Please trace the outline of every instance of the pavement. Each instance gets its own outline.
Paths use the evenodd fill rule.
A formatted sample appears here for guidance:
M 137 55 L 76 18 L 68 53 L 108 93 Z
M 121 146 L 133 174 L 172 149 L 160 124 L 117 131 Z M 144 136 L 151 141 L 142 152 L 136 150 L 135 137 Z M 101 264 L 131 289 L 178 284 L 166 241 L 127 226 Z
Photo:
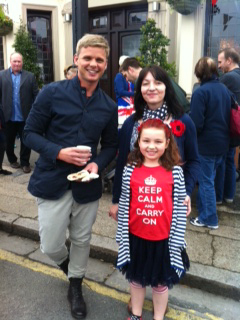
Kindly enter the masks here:
M 191 263 L 190 269 L 186 276 L 181 280 L 181 284 L 238 301 L 240 301 L 240 193 L 240 182 L 237 182 L 237 187 L 236 196 L 233 204 L 224 204 L 218 207 L 219 229 L 215 230 L 205 228 L 193 227 L 187 220 L 186 240 L 188 245 L 187 250 Z M 14 172 L 9 176 L 0 176 L 0 229 L 15 236 L 21 236 L 32 240 L 39 241 L 37 211 L 36 199 L 27 191 L 27 185 L 31 174 L 24 174 L 21 169 L 14 169 L 10 168 L 5 157 L 3 165 L 3 168 Z M 93 227 L 90 256 L 99 260 L 114 264 L 116 260 L 118 247 L 115 240 L 116 228 L 116 222 L 108 217 L 108 213 L 111 202 L 111 194 L 106 192 L 101 199 L 96 221 Z M 196 203 L 196 189 L 192 198 L 192 210 L 191 217 L 197 216 Z M 35 152 L 32 152 L 31 159 L 31 163 L 32 169 L 38 156 Z M 38 261 L 38 255 L 42 255 L 39 248 L 31 259 Z M 49 259 L 44 256 L 44 263 L 53 265 Z M 17 141 L 16 155 L 19 151 L 19 141 Z M 1 236 L 0 239 L 0 249 L 7 249 L 1 247 Z M 8 251 L 14 251 L 14 247 Z

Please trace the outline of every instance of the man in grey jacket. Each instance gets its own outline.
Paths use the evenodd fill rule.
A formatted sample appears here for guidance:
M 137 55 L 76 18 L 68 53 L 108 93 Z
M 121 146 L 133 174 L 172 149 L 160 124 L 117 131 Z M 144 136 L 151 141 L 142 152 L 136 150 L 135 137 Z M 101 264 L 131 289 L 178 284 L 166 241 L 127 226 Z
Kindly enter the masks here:
M 22 140 L 22 134 L 25 122 L 35 99 L 38 93 L 38 87 L 34 75 L 30 72 L 22 70 L 23 62 L 23 56 L 19 53 L 15 52 L 10 55 L 10 68 L 0 72 L 0 108 L 2 108 L 6 124 L 5 132 L 6 136 L 6 152 L 11 168 L 18 168 L 21 166 L 24 173 L 28 173 L 31 171 L 29 162 L 31 150 L 27 147 L 25 145 Z M 17 160 L 17 157 L 14 152 L 15 139 L 18 133 L 21 141 L 20 156 L 20 164 Z

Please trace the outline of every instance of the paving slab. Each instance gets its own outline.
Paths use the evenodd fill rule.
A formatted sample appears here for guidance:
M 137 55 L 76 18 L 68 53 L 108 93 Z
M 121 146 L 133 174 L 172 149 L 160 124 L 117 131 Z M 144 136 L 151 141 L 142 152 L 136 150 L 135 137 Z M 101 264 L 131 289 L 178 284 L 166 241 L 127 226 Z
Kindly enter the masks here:
M 13 233 L 35 240 L 39 240 L 39 225 L 38 220 L 36 220 L 28 218 L 20 218 L 13 222 Z
M 87 271 L 86 274 L 86 278 L 99 282 L 103 282 L 110 277 L 115 270 L 115 269 L 111 263 L 107 263 L 102 261 L 98 259 L 89 258 L 88 263 Z
M 34 251 L 38 248 L 39 244 L 31 240 L 17 236 L 9 235 L 0 231 L 0 248 L 20 255 L 27 255 Z
M 55 267 L 57 267 L 55 263 L 45 254 L 43 254 L 38 245 L 38 249 L 29 255 L 29 258 L 32 260 L 43 263 L 44 264 L 49 265 Z
M 16 181 L 18 178 L 17 176 L 16 178 L 12 178 L 12 180 L 8 181 L 1 180 L 0 189 L 0 194 L 14 197 L 18 198 L 33 199 L 35 198 L 27 191 L 27 186 L 26 184 L 22 184 Z M 27 177 L 25 176 L 19 176 L 19 178 L 23 178 L 26 180 Z
M 229 239 L 238 240 L 240 241 L 240 235 L 239 228 L 236 228 L 222 225 L 219 229 L 215 230 L 211 230 L 210 229 L 209 234 L 214 236 L 216 237 L 225 238 Z
M 108 212 L 98 210 L 97 216 L 97 220 L 95 224 L 93 226 L 93 232 L 100 235 L 114 239 L 115 239 L 117 226 L 117 222 L 108 216 Z M 103 203 L 103 201 L 100 201 L 100 203 Z
M 214 253 L 213 258 L 213 266 L 231 271 L 237 272 L 240 273 L 240 242 L 235 240 L 221 238 L 219 237 L 214 237 L 213 244 Z
M 94 258 L 102 259 L 103 261 L 110 262 L 114 264 L 115 264 L 116 259 L 118 250 L 118 246 L 115 240 L 111 238 L 100 236 L 101 235 L 92 234 L 92 238 L 90 244 L 91 246 L 90 255 L 93 259 Z
M 181 283 L 193 288 L 197 288 L 201 290 L 209 292 L 217 295 L 221 295 L 232 299 L 240 302 L 240 275 L 239 273 L 210 266 L 202 265 L 197 263 L 191 262 L 190 270 L 187 272 L 185 277 L 181 281 Z
M 37 216 L 37 208 L 35 199 L 26 199 L 12 196 L 8 196 L 3 194 L 0 194 L 0 211 L 3 211 L 9 213 L 18 214 L 19 216 L 32 218 L 36 218 Z
M 229 213 L 229 212 L 227 213 L 223 211 L 222 212 L 218 212 L 219 225 L 220 229 L 222 224 L 223 225 L 231 227 L 238 228 L 240 229 L 240 215 Z
M 210 235 L 204 233 L 191 231 L 192 230 L 187 230 L 186 233 L 185 237 L 187 244 L 187 252 L 189 256 L 190 261 L 197 262 L 206 265 L 212 265 L 212 261 L 213 251 L 212 245 L 213 237 Z
M 106 285 L 110 287 L 112 287 L 118 290 L 129 293 L 130 292 L 129 288 L 129 284 L 128 280 L 126 280 L 125 276 L 117 269 L 115 269 L 115 270 L 112 274 L 105 282 Z
M 0 229 L 11 233 L 13 230 L 13 222 L 19 218 L 19 216 L 17 215 L 12 213 L 0 212 Z

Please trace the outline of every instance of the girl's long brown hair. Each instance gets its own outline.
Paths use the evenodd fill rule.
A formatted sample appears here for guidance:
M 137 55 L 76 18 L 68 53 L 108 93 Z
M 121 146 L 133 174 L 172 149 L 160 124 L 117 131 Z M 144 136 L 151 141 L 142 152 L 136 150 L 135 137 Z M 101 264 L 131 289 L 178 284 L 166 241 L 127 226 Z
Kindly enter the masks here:
M 144 162 L 144 158 L 140 151 L 139 145 L 139 141 L 143 130 L 149 128 L 163 129 L 165 133 L 166 139 L 169 139 L 169 144 L 167 148 L 164 153 L 159 160 L 159 162 L 167 171 L 171 171 L 174 165 L 181 165 L 181 158 L 178 149 L 177 145 L 173 136 L 170 128 L 159 119 L 148 119 L 142 123 L 138 129 L 138 138 L 134 146 L 134 150 L 129 154 L 128 159 L 128 163 L 131 165 L 135 165 L 136 167 L 140 167 L 143 163 Z

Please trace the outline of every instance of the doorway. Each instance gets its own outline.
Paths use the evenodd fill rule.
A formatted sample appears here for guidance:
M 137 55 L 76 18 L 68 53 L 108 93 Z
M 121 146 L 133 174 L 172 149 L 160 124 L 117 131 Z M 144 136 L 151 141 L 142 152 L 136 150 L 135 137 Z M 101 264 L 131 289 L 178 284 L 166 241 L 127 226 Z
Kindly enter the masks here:
M 89 11 L 89 21 L 90 25 L 89 27 L 90 33 L 101 34 L 108 40 L 110 47 L 110 54 L 108 63 L 108 67 L 100 81 L 101 88 L 110 96 L 115 100 L 114 89 L 114 79 L 119 69 L 119 57 L 123 55 L 134 57 L 139 54 L 140 36 L 141 34 L 140 29 L 142 25 L 146 23 L 148 12 L 148 5 L 142 5 L 113 9 L 98 11 Z
M 52 40 L 52 13 L 47 11 L 27 10 L 27 27 L 32 39 L 32 41 L 35 45 L 37 49 L 37 60 L 40 67 L 42 71 L 42 78 L 45 85 L 53 81 L 54 81 L 53 72 L 53 63 Z

